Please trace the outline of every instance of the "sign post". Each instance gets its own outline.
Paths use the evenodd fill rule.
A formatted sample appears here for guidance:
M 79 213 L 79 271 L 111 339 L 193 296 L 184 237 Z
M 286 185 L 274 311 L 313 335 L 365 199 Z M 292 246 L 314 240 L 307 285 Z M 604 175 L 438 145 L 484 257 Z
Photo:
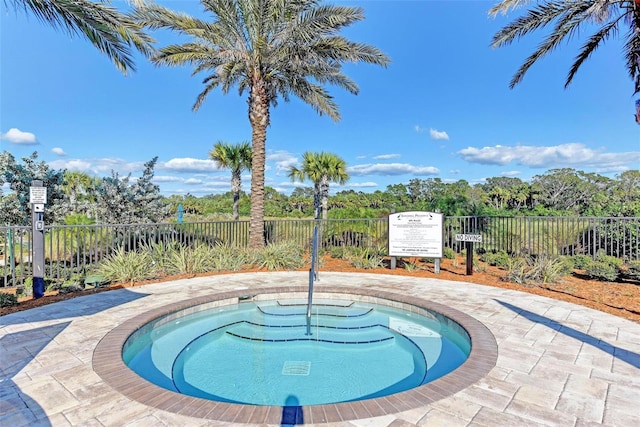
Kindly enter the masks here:
M 393 257 L 397 256 L 420 257 L 442 258 L 443 250 L 443 214 L 430 212 L 418 211 L 404 212 L 390 214 L 388 223 L 389 227 L 389 255 Z
M 455 240 L 465 242 L 466 256 L 466 275 L 473 275 L 473 243 L 478 241 L 478 243 L 482 242 L 482 236 L 479 234 L 455 234 Z
M 44 296 L 44 271 L 45 267 L 44 256 L 44 207 L 46 203 L 47 194 L 46 187 L 43 186 L 43 182 L 39 180 L 33 180 L 30 189 L 30 203 L 32 207 L 32 279 L 33 297 L 37 299 Z

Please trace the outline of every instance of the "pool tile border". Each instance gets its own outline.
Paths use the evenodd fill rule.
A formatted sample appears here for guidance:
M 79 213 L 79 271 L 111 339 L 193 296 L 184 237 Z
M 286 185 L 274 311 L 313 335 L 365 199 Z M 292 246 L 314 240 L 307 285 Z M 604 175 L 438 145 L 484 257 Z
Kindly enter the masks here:
M 92 360 L 93 369 L 103 380 L 121 394 L 150 407 L 191 417 L 241 424 L 281 424 L 285 407 L 245 405 L 217 402 L 179 394 L 160 387 L 145 380 L 129 369 L 122 360 L 122 350 L 127 338 L 146 324 L 168 314 L 203 304 L 217 303 L 223 305 L 234 303 L 250 294 L 276 296 L 283 298 L 306 296 L 308 288 L 304 286 L 266 287 L 249 290 L 245 289 L 216 293 L 171 304 L 148 311 L 122 323 L 104 336 L 95 348 Z M 460 324 L 470 335 L 472 348 L 468 359 L 457 369 L 447 375 L 422 386 L 393 395 L 360 401 L 335 404 L 304 406 L 300 408 L 301 414 L 306 423 L 318 424 L 345 421 L 389 415 L 421 407 L 452 395 L 468 387 L 483 378 L 496 366 L 498 351 L 496 339 L 486 326 L 472 317 L 456 309 L 425 299 L 392 292 L 344 285 L 346 286 L 317 286 L 314 294 L 318 298 L 333 297 L 360 298 L 364 301 L 373 302 L 388 301 L 405 309 L 419 311 L 424 308 L 442 314 Z

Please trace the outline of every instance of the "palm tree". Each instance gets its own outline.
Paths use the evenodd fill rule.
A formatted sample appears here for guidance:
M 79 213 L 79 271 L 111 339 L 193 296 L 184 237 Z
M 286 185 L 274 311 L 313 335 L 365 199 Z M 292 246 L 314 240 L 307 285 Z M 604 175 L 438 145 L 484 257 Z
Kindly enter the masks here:
M 209 154 L 209 158 L 215 161 L 218 168 L 227 168 L 231 169 L 231 190 L 233 194 L 233 220 L 237 221 L 239 217 L 238 207 L 239 203 L 241 187 L 241 173 L 245 170 L 251 170 L 252 153 L 249 142 L 244 142 L 234 145 L 226 144 L 222 142 L 217 142 Z
M 102 1 L 80 0 L 4 0 L 12 4 L 15 11 L 23 11 L 34 15 L 41 21 L 56 29 L 60 28 L 67 31 L 71 35 L 82 35 L 111 60 L 117 68 L 125 74 L 130 70 L 135 72 L 135 67 L 130 48 L 134 47 L 146 56 L 150 56 L 153 51 L 151 45 L 153 41 L 131 17 L 106 4 Z M 145 0 L 130 0 L 134 4 L 142 5 Z
M 304 152 L 302 164 L 299 169 L 294 166 L 290 166 L 288 176 L 294 181 L 303 181 L 307 179 L 311 180 L 314 184 L 314 197 L 315 201 L 314 206 L 315 211 L 313 216 L 317 219 L 319 216 L 317 210 L 320 203 L 322 207 L 322 219 L 327 220 L 329 188 L 329 183 L 332 182 L 343 184 L 347 182 L 349 178 L 346 168 L 346 164 L 344 160 L 335 154 L 322 152 L 320 153 Z
M 153 4 L 138 8 L 135 13 L 137 22 L 152 29 L 167 29 L 189 37 L 193 41 L 163 47 L 151 60 L 158 65 L 175 66 L 194 65 L 194 74 L 208 72 L 203 81 L 205 87 L 197 98 L 192 110 L 197 111 L 209 93 L 217 87 L 225 94 L 236 85 L 241 96 L 248 91 L 248 115 L 252 131 L 252 153 L 250 247 L 259 248 L 264 245 L 264 181 L 267 127 L 270 123 L 270 108 L 277 105 L 278 98 L 288 101 L 291 95 L 297 96 L 320 114 L 325 114 L 336 121 L 340 119 L 337 105 L 322 85 L 329 83 L 341 87 L 354 94 L 358 94 L 358 85 L 341 72 L 344 62 L 364 62 L 386 66 L 389 60 L 380 50 L 366 44 L 352 42 L 337 34 L 340 30 L 364 18 L 363 9 L 356 7 L 320 5 L 318 0 L 201 0 L 204 7 L 214 18 L 209 22 Z
M 77 213 L 78 203 L 78 196 L 89 193 L 92 189 L 92 187 L 95 183 L 95 180 L 89 175 L 83 172 L 73 171 L 65 171 L 63 178 L 64 181 L 63 186 L 63 190 L 69 198 L 69 203 L 74 213 Z
M 534 63 L 556 48 L 564 40 L 593 28 L 593 24 L 597 25 L 596 31 L 586 40 L 569 71 L 565 84 L 565 88 L 569 86 L 578 70 L 586 59 L 602 44 L 609 38 L 624 34 L 623 52 L 629 74 L 634 83 L 634 95 L 640 91 L 640 0 L 547 0 L 538 2 L 521 17 L 517 18 L 494 35 L 492 42 L 492 47 L 502 47 L 538 29 L 553 25 L 552 29 L 535 51 L 524 62 L 513 77 L 510 83 L 511 88 L 515 87 Z M 488 12 L 494 16 L 523 6 L 530 0 L 503 0 Z M 629 27 L 623 29 L 623 24 Z

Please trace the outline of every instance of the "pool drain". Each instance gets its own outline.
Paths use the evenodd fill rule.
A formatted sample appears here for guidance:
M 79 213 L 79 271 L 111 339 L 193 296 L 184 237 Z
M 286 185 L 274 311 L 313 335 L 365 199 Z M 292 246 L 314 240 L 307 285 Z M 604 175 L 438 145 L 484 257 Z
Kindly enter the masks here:
M 307 376 L 309 375 L 311 362 L 309 361 L 285 361 L 283 367 L 282 371 L 282 375 L 288 375 Z

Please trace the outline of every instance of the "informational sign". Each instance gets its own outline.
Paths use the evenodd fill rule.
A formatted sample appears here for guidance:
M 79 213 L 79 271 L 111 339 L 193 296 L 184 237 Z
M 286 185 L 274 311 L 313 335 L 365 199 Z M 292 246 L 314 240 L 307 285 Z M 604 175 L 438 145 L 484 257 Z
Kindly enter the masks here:
M 475 242 L 479 243 L 482 242 L 482 236 L 478 234 L 457 234 L 455 235 L 455 239 L 456 241 L 467 242 Z
M 430 212 L 418 211 L 412 211 L 408 212 L 402 212 L 389 215 L 389 256 L 431 257 L 436 258 L 442 258 L 443 248 L 443 214 Z
M 47 194 L 47 188 L 43 187 L 31 186 L 30 189 L 30 204 L 46 204 Z

